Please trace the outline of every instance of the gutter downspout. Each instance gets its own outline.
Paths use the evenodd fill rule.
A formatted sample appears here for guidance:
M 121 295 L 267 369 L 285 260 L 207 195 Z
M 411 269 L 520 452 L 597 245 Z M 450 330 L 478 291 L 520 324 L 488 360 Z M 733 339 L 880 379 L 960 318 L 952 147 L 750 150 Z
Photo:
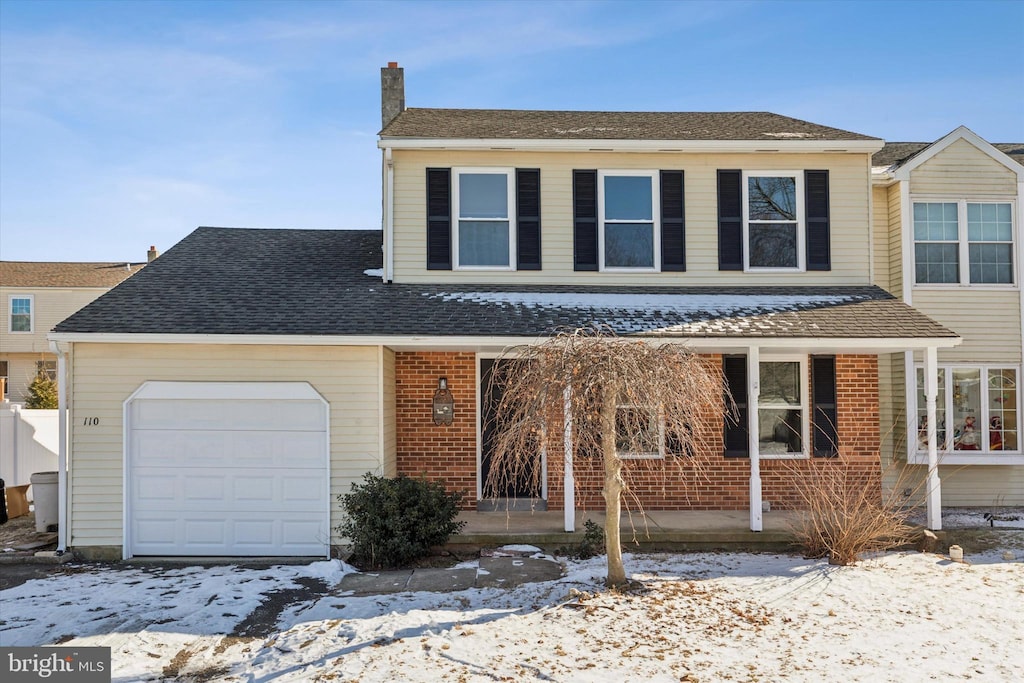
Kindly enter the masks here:
M 383 267 L 383 283 L 391 283 L 394 278 L 394 193 L 394 175 L 392 151 L 392 147 L 384 147 L 385 178 L 384 197 L 384 244 Z
M 59 441 L 58 446 L 58 544 L 56 552 L 58 556 L 63 555 L 67 549 L 68 532 L 67 507 L 67 489 L 68 485 L 67 472 L 68 467 L 67 390 L 68 379 L 66 358 L 66 352 L 58 341 L 50 341 L 50 348 L 57 357 Z

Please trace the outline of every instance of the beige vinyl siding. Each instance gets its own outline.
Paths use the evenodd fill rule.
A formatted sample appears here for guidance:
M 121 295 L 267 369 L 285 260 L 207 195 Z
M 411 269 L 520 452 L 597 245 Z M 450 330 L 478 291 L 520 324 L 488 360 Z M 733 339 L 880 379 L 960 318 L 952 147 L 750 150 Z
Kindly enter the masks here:
M 912 194 L 946 194 L 956 197 L 976 197 L 1016 195 L 1016 175 L 990 156 L 961 138 L 914 170 L 911 175 L 910 188 Z
M 367 471 L 382 472 L 383 464 L 380 456 L 378 347 L 363 347 L 148 344 L 102 344 L 76 343 L 73 347 L 73 375 L 69 421 L 71 428 L 71 523 L 70 546 L 122 546 L 124 403 L 145 381 L 306 381 L 330 403 L 331 475 L 331 528 L 340 523 L 337 495 L 342 494 Z M 98 418 L 98 426 L 83 426 L 85 418 Z
M 394 248 L 395 282 L 581 284 L 631 284 L 830 285 L 869 284 L 869 233 L 871 229 L 869 169 L 863 154 L 785 154 L 575 153 L 494 151 L 490 152 L 394 150 Z M 480 167 L 539 168 L 541 175 L 542 271 L 427 271 L 425 249 L 426 167 Z M 644 170 L 676 169 L 685 171 L 686 239 L 687 273 L 616 273 L 574 272 L 573 263 L 572 173 L 573 169 Z M 827 272 L 785 273 L 747 273 L 718 270 L 717 223 L 717 169 L 798 171 L 827 168 L 830 172 L 831 243 L 832 270 Z
M 383 384 L 383 423 L 384 435 L 383 470 L 384 476 L 393 477 L 397 475 L 397 422 L 396 399 L 395 351 L 387 347 L 383 347 L 383 366 L 382 370 Z
M 942 506 L 987 507 L 1024 505 L 1024 466 L 975 465 L 967 466 L 939 466 Z M 908 487 L 912 491 L 911 504 L 924 505 L 925 487 L 924 482 L 927 472 L 927 465 L 908 465 L 901 469 L 897 493 Z
M 42 361 L 56 361 L 56 355 L 47 353 L 13 354 L 1 353 L 0 360 L 8 361 L 8 400 L 14 403 L 24 403 L 29 395 L 28 387 L 36 376 L 37 370 L 37 362 Z
M 913 305 L 917 309 L 963 337 L 962 345 L 951 349 L 939 350 L 939 363 L 959 361 L 978 363 L 1021 363 L 1022 346 L 1020 293 L 1015 290 L 1006 290 L 971 288 L 964 287 L 952 289 L 915 289 Z
M 889 292 L 902 299 L 903 295 L 904 274 L 903 269 L 903 244 L 901 190 L 902 183 L 897 183 L 887 188 L 888 221 L 889 231 L 888 243 L 889 247 Z
M 892 293 L 891 282 L 889 219 L 888 194 L 888 188 L 876 186 L 872 188 L 872 230 L 874 265 L 872 283 Z
M 31 352 L 50 353 L 50 348 L 46 336 L 54 326 L 109 290 L 100 288 L 22 288 L 0 287 L 0 305 L 3 311 L 3 319 L 0 323 L 0 349 L 5 353 Z M 32 333 L 10 333 L 10 299 L 12 295 L 33 295 L 34 325 Z

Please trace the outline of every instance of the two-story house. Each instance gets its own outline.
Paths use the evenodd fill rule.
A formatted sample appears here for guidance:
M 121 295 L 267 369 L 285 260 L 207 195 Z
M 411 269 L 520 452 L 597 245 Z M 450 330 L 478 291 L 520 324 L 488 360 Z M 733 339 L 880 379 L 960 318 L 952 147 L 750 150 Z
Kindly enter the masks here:
M 41 368 L 52 377 L 56 379 L 56 355 L 52 352 L 46 335 L 55 325 L 141 269 L 146 263 L 32 262 L 0 261 L 0 308 L 3 320 L 0 324 L 0 383 L 3 387 L 3 398 L 14 403 L 23 403 L 28 395 L 28 387 Z
M 1022 252 L 1019 227 L 1024 221 L 1024 144 L 991 144 L 963 126 L 933 143 L 889 143 L 873 156 L 873 177 L 875 282 L 920 311 L 958 333 L 964 341 L 958 347 L 939 350 L 936 395 L 936 434 L 943 505 L 991 506 L 1024 504 L 1024 463 L 1020 427 L 1021 396 L 1018 388 L 1021 376 L 1024 293 L 1020 287 Z M 892 355 L 880 364 L 883 390 L 882 422 L 890 427 L 885 453 L 906 466 L 891 469 L 903 477 L 899 485 L 915 490 L 926 465 L 928 442 L 923 358 L 908 351 Z
M 600 483 L 577 461 L 572 479 L 562 447 L 537 448 L 540 485 L 522 487 L 496 502 L 483 487 L 489 465 L 487 380 L 500 352 L 568 328 L 598 325 L 654 343 L 684 343 L 723 369 L 740 418 L 701 427 L 697 446 L 713 461 L 705 481 L 686 495 L 674 475 L 672 446 L 660 435 L 645 454 L 630 487 L 646 509 L 749 509 L 750 529 L 761 530 L 762 501 L 784 508 L 794 504 L 790 476 L 828 457 L 839 466 L 880 478 L 879 359 L 919 352 L 934 377 L 937 353 L 960 343 L 956 334 L 874 284 L 872 156 L 884 147 L 876 138 L 763 112 L 715 113 L 500 111 L 405 108 L 402 70 L 391 64 L 382 71 L 383 231 L 324 231 L 199 228 L 129 281 L 58 325 L 52 335 L 68 378 L 69 441 L 61 545 L 95 557 L 150 555 L 315 555 L 329 552 L 341 514 L 336 499 L 366 472 L 423 474 L 469 493 L 469 507 L 564 510 L 566 529 L 575 528 L 575 509 L 601 510 Z M 434 398 L 452 398 L 451 414 L 435 422 Z M 937 525 L 938 482 L 929 501 Z

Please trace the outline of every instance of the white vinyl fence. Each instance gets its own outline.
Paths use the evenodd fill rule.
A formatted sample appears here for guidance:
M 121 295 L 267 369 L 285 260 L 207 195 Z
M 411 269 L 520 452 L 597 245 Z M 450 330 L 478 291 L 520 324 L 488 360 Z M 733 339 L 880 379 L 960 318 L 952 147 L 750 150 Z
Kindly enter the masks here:
M 0 476 L 8 487 L 29 484 L 32 473 L 57 471 L 58 465 L 59 431 L 58 410 L 27 410 L 16 404 L 2 403 L 0 407 Z

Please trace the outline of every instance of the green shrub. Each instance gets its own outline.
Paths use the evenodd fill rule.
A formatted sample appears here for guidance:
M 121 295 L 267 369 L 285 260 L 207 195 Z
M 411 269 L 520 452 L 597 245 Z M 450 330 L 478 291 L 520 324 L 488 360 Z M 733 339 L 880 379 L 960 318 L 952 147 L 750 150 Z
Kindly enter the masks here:
M 57 382 L 51 378 L 44 368 L 40 367 L 35 377 L 27 389 L 29 393 L 24 405 L 26 409 L 58 409 L 58 389 Z
M 367 473 L 362 484 L 352 483 L 352 492 L 338 496 L 347 518 L 336 530 L 352 542 L 353 560 L 357 565 L 369 568 L 385 568 L 402 566 L 428 555 L 431 547 L 444 544 L 452 534 L 457 533 L 466 522 L 455 522 L 464 493 L 460 492 L 447 493 L 442 482 L 430 482 L 423 478 L 411 478 L 401 475 L 395 478 L 380 477 Z
M 589 519 L 584 522 L 583 537 L 578 545 L 559 549 L 559 553 L 567 555 L 575 559 L 589 559 L 596 556 L 604 554 L 606 546 L 604 528 L 599 524 Z

